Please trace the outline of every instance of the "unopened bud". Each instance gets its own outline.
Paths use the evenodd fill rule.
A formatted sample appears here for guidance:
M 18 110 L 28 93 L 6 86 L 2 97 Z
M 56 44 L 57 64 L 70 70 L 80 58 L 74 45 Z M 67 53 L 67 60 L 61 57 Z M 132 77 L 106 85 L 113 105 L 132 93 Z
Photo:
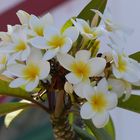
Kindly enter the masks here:
M 64 90 L 69 94 L 72 94 L 73 92 L 73 87 L 71 83 L 67 82 L 66 82 L 64 86 Z
M 99 15 L 96 13 L 92 20 L 91 25 L 91 27 L 96 27 L 98 24 L 99 19 Z

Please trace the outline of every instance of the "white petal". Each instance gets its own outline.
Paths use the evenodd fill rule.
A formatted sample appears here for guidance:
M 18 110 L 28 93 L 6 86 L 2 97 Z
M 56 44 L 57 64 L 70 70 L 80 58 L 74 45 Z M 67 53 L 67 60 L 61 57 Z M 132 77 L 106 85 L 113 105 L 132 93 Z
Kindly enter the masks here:
M 70 71 L 71 71 L 71 65 L 73 64 L 74 60 L 74 59 L 71 55 L 67 54 L 63 54 L 59 53 L 58 55 L 57 53 L 57 58 L 61 66 L 62 66 L 66 69 Z
M 92 58 L 89 62 L 89 64 L 91 68 L 91 72 L 90 76 L 96 76 L 102 73 L 103 72 L 106 65 L 106 60 L 102 58 Z
M 35 48 L 31 48 L 31 52 L 26 62 L 27 63 L 34 62 L 38 62 L 36 61 L 42 60 L 42 54 L 41 50 Z
M 21 86 L 27 83 L 27 80 L 26 80 L 22 78 L 18 78 L 14 80 L 10 83 L 10 85 L 9 86 L 13 88 L 16 88 Z
M 30 52 L 30 48 L 29 47 L 21 53 L 21 60 L 23 61 L 27 60 L 28 56 L 29 58 Z
M 45 38 L 46 37 L 49 41 L 53 36 L 57 35 L 61 35 L 60 34 L 57 28 L 53 26 L 49 26 L 51 27 L 46 27 L 44 31 Z
M 63 34 L 68 37 L 73 41 L 71 42 L 75 42 L 77 39 L 79 35 L 79 31 L 74 27 L 69 27 L 68 30 L 67 28 Z
M 122 73 L 118 71 L 118 70 L 114 64 L 112 66 L 112 71 L 115 77 L 119 79 L 120 78 L 122 78 Z
M 23 70 L 25 67 L 25 65 L 19 64 L 15 64 L 13 65 L 12 65 L 8 67 L 8 71 L 13 75 L 19 77 L 23 77 Z
M 108 101 L 107 109 L 110 109 L 108 110 L 115 108 L 116 107 L 118 103 L 118 99 L 116 94 L 115 93 L 111 93 L 106 96 Z
M 104 78 L 100 80 L 97 86 L 97 89 L 102 92 L 104 93 L 108 93 L 108 84 L 105 78 Z
M 74 91 L 79 97 L 84 98 L 85 98 L 84 94 L 83 91 L 84 93 L 85 84 L 81 83 L 74 85 Z
M 30 15 L 26 12 L 22 10 L 20 10 L 16 13 L 19 19 L 21 24 L 25 24 L 28 25 L 29 23 L 29 21 Z
M 65 76 L 68 81 L 73 84 L 78 84 L 82 79 L 82 77 L 78 77 L 73 74 L 74 73 L 70 73 Z
M 99 113 L 95 115 L 92 119 L 92 120 L 94 124 L 97 128 L 102 128 L 103 127 L 108 123 L 109 119 L 109 113 L 105 112 L 101 113 Z
M 29 24 L 32 30 L 34 30 L 38 27 L 42 26 L 40 22 L 39 18 L 34 15 L 30 15 L 30 19 Z
M 47 50 L 43 57 L 43 60 L 49 60 L 56 56 L 57 52 L 58 54 L 59 48 L 55 48 L 57 49 L 53 49 Z
M 137 82 L 140 78 L 139 71 L 137 71 L 132 67 L 128 67 L 127 71 L 123 74 L 123 78 L 127 81 L 132 82 L 130 83 Z
M 54 24 L 54 20 L 51 14 L 49 13 L 48 13 L 45 15 L 40 19 L 42 24 L 45 26 L 49 26 Z
M 40 37 L 38 36 L 32 39 L 30 39 L 30 41 L 31 45 L 37 48 L 42 49 L 47 49 L 47 46 L 46 41 L 44 37 Z
M 94 117 L 95 113 L 91 105 L 87 102 L 83 104 L 80 111 L 80 114 L 83 119 L 92 119 L 90 118 Z
M 83 90 L 83 94 L 86 99 L 90 102 L 91 101 L 93 96 L 96 92 L 96 87 L 93 88 L 93 87 L 89 85 L 85 85 L 84 89 Z
M 36 77 L 35 81 L 31 81 L 26 85 L 26 89 L 27 91 L 31 91 L 36 88 L 39 83 L 39 79 L 40 78 Z
M 49 62 L 45 61 L 42 61 L 38 64 L 41 71 L 40 72 L 39 79 L 45 79 L 48 75 L 50 71 L 50 66 Z
M 67 39 L 66 37 L 64 46 L 61 46 L 60 49 L 61 54 L 62 53 L 66 53 L 71 49 L 72 45 L 72 41 L 68 38 Z
M 109 78 L 108 81 L 108 85 L 111 86 L 111 91 L 117 94 L 118 97 L 120 97 L 124 94 L 125 90 L 125 86 L 124 81 L 117 79 Z
M 77 52 L 75 56 L 76 59 L 82 61 L 86 62 L 90 59 L 91 53 L 90 51 L 85 50 L 81 50 Z

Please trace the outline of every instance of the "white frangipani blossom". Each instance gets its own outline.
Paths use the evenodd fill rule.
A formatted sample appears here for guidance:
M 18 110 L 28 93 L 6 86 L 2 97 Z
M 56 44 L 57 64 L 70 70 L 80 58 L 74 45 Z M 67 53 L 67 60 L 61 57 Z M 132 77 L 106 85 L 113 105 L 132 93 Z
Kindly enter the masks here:
M 69 82 L 73 84 L 79 84 L 77 83 L 84 82 L 89 83 L 89 77 L 96 76 L 102 73 L 103 72 L 106 65 L 106 63 L 105 59 L 101 58 L 90 58 L 91 56 L 91 52 L 86 50 L 81 50 L 76 53 L 75 58 L 68 54 L 58 54 L 57 58 L 58 58 L 59 63 L 66 69 L 71 72 L 65 76 L 68 81 Z
M 113 57 L 112 70 L 115 77 L 119 79 L 123 79 L 131 83 L 134 83 L 139 81 L 140 79 L 140 64 L 136 61 L 130 58 L 126 55 L 123 53 L 118 53 L 114 51 L 113 53 Z
M 125 96 L 124 101 L 128 99 L 131 95 L 132 89 L 132 87 L 130 83 L 121 79 L 109 78 L 108 81 L 108 87 L 109 85 L 108 89 L 112 92 L 117 93 L 115 94 L 119 97 L 118 98 L 122 97 L 123 94 L 125 94 Z
M 40 18 L 36 17 L 36 16 L 31 14 L 30 16 L 27 12 L 20 10 L 17 12 L 17 15 L 21 23 L 21 24 L 26 25 L 28 25 L 30 29 L 30 31 L 28 31 L 28 34 L 33 37 L 38 36 L 44 36 L 44 31 L 46 27 L 51 26 L 55 23 L 54 22 L 52 15 L 49 13 L 48 13 L 42 17 Z
M 103 127 L 108 123 L 109 119 L 109 111 L 113 109 L 117 106 L 118 101 L 117 97 L 115 93 L 110 93 L 108 90 L 108 84 L 105 78 L 103 78 L 98 84 L 96 87 L 92 87 L 88 85 L 85 87 L 83 92 L 85 97 L 87 100 L 87 102 L 82 105 L 80 112 L 82 118 L 85 119 L 92 119 L 93 124 L 98 128 L 102 128 Z
M 32 41 L 30 41 L 33 46 L 40 49 L 44 49 L 46 50 L 46 54 L 45 52 L 43 59 L 46 60 L 48 60 L 52 58 L 58 54 L 58 52 L 62 53 L 66 53 L 71 49 L 73 42 L 75 42 L 77 39 L 79 35 L 79 34 L 78 30 L 74 27 L 70 27 L 63 32 L 63 33 L 53 26 L 50 27 L 45 29 L 44 33 L 44 37 L 37 37 L 30 40 Z
M 40 51 L 38 50 L 32 49 L 32 54 L 31 52 L 30 56 L 26 62 L 26 64 L 15 64 L 8 67 L 8 71 L 14 76 L 17 78 L 11 82 L 9 86 L 14 88 L 19 87 L 23 85 L 25 85 L 25 89 L 28 91 L 31 91 L 38 86 L 39 82 L 39 80 L 43 80 L 43 79 L 47 78 L 48 75 L 50 71 L 50 66 L 49 62 L 45 61 L 42 60 L 42 55 Z
M 101 36 L 102 36 L 105 31 L 104 28 L 100 27 L 101 26 L 97 27 L 90 27 L 90 25 L 85 20 L 81 19 L 78 19 L 77 17 L 76 21 L 72 19 L 72 21 L 74 25 L 80 32 L 83 36 L 89 39 L 95 39 Z
M 11 26 L 11 32 L 14 32 L 12 33 L 11 34 L 11 41 L 9 42 L 5 45 L 1 47 L 0 46 L 0 51 L 5 53 L 9 53 L 11 56 L 10 61 L 18 60 L 23 61 L 27 60 L 28 56 L 29 58 L 30 52 L 30 46 L 28 42 L 28 38 L 26 33 L 27 29 L 26 27 L 18 26 L 12 28 Z

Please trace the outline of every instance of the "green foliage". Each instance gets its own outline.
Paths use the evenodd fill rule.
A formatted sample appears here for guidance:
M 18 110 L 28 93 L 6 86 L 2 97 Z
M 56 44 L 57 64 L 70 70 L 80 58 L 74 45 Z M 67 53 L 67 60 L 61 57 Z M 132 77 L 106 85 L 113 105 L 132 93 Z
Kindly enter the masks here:
M 107 0 L 91 0 L 91 1 L 80 13 L 80 14 L 76 17 L 81 18 L 87 21 L 87 20 L 90 21 L 90 24 L 95 14 L 92 10 L 91 12 L 91 9 L 95 9 L 101 11 L 99 12 L 103 13 L 107 3 Z
M 14 102 L 12 103 L 4 103 L 0 104 L 0 115 L 4 115 L 11 112 L 21 109 L 27 108 L 28 107 L 32 105 L 29 103 L 24 103 Z
M 93 134 L 96 138 L 96 140 L 115 140 L 115 135 L 114 126 L 112 121 L 110 118 L 110 120 L 106 127 L 102 128 L 99 129 L 95 127 L 91 121 L 92 120 L 85 120 L 85 124 L 89 127 Z
M 73 125 L 73 128 L 78 136 L 82 139 L 80 140 L 96 140 L 96 138 L 91 135 L 87 133 L 88 132 L 75 125 Z
M 9 96 L 20 98 L 32 101 L 33 100 L 29 93 L 25 91 L 20 88 L 11 88 L 9 87 L 9 83 L 4 81 L 0 80 L 0 95 Z
M 107 0 L 91 0 L 91 2 L 89 2 L 89 3 L 80 13 L 77 17 L 78 18 L 79 18 L 83 19 L 87 21 L 87 20 L 91 22 L 93 18 L 95 15 L 96 14 L 92 11 L 90 10 L 92 9 L 96 9 L 100 11 L 102 14 L 104 12 L 107 2 Z M 72 26 L 73 24 L 70 18 L 63 26 L 61 29 L 62 34 L 67 28 L 68 28 Z M 98 23 L 98 25 L 100 21 L 99 19 Z M 71 18 L 74 19 L 75 19 L 75 17 Z
M 123 97 L 119 99 L 118 107 L 131 111 L 138 113 L 140 113 L 140 96 L 136 95 L 131 95 L 131 96 L 127 101 L 123 102 L 122 99 Z
M 139 62 L 140 62 L 140 52 L 136 52 L 136 53 L 130 55 L 129 57 Z

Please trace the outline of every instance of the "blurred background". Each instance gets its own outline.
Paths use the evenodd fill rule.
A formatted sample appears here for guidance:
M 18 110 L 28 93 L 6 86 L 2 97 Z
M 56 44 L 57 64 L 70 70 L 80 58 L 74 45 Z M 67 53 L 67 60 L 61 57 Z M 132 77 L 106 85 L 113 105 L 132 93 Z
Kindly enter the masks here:
M 41 16 L 48 12 L 48 11 L 54 16 L 56 24 L 58 27 L 64 23 L 68 19 L 73 16 L 76 16 L 81 10 L 90 0 L 0 0 L 0 31 L 6 31 L 6 25 L 9 24 L 13 25 L 20 22 L 16 16 L 16 12 L 21 9 L 38 16 Z M 48 121 L 48 117 L 40 110 L 29 110 L 22 115 L 21 115 L 18 120 L 13 122 L 10 128 L 6 129 L 2 124 L 2 117 L 0 124 L 0 140 L 31 140 L 31 137 L 35 140 L 53 140 L 50 123 Z M 126 51 L 130 54 L 140 50 L 140 0 L 116 0 L 118 1 L 112 0 L 108 0 L 108 7 L 112 10 L 112 15 L 117 22 L 125 26 L 132 28 L 134 31 L 134 33 L 128 37 L 128 41 L 125 45 L 126 47 Z M 116 140 L 136 140 L 140 139 L 140 115 L 118 108 L 111 112 L 112 117 L 115 124 L 116 132 Z M 2 98 L 0 101 L 7 101 L 12 100 L 11 98 Z M 134 91 L 134 94 L 140 94 L 138 91 Z M 34 139 L 33 137 L 32 137 L 34 135 Z

